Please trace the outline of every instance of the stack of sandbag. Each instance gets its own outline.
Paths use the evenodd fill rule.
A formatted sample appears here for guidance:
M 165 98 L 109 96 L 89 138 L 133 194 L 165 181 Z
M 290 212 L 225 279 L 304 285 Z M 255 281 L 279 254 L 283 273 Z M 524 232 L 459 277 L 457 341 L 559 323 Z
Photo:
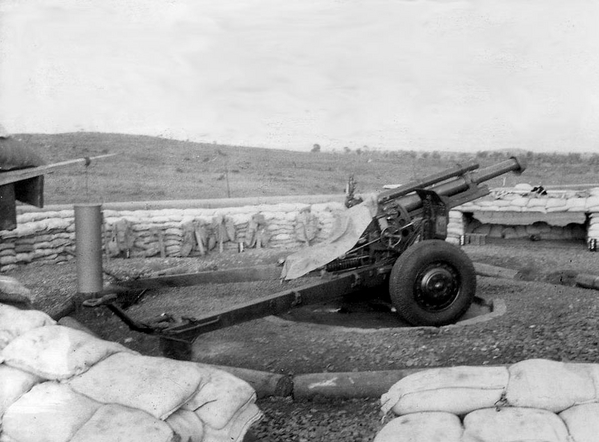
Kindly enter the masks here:
M 585 211 L 591 213 L 599 212 L 599 188 L 593 188 L 588 190 L 589 196 L 586 200 L 585 207 Z
M 464 218 L 462 212 L 453 210 L 449 212 L 449 219 L 447 229 L 447 241 L 454 244 L 459 244 L 461 238 L 465 233 L 465 225 Z
M 9 271 L 15 269 L 18 264 L 30 263 L 34 261 L 38 262 L 57 263 L 72 259 L 74 235 L 74 218 L 72 210 L 20 214 L 17 218 L 18 225 L 16 229 L 8 231 L 0 231 L 0 271 Z
M 326 239 L 331 232 L 337 211 L 342 210 L 342 205 L 335 203 L 316 204 L 311 206 L 307 204 L 281 204 L 272 205 L 247 206 L 224 209 L 168 209 L 148 211 L 104 211 L 106 246 L 111 256 L 143 257 L 162 256 L 202 256 L 211 251 L 237 251 L 246 248 L 295 248 L 303 242 L 297 238 L 295 230 L 296 219 L 302 210 L 311 209 L 316 225 L 313 240 L 317 242 Z
M 530 359 L 505 367 L 451 367 L 422 371 L 401 379 L 381 399 L 383 413 L 394 416 L 375 437 L 374 442 L 590 442 L 599 441 L 599 364 L 566 363 L 540 359 Z
M 464 204 L 458 207 L 460 211 L 469 212 L 485 211 L 530 212 L 550 213 L 555 212 L 588 212 L 599 206 L 599 194 L 579 195 L 574 192 L 570 194 L 565 193 L 546 195 L 541 195 L 534 193 L 527 195 L 512 194 L 506 193 L 495 199 L 483 198 L 470 202 Z
M 587 233 L 584 226 L 581 224 L 572 223 L 565 226 L 561 226 L 549 225 L 548 223 L 539 221 L 529 225 L 478 224 L 469 229 L 473 233 L 483 235 L 490 238 L 517 239 L 531 239 L 558 240 L 580 240 L 584 239 Z
M 256 393 L 247 383 L 225 372 L 206 365 L 157 357 L 143 356 L 119 344 L 97 338 L 86 332 L 59 325 L 43 312 L 32 310 L 21 310 L 0 303 L 0 442 L 87 442 L 91 441 L 190 442 L 222 442 L 241 441 L 252 424 L 261 418 L 262 414 L 255 404 Z
M 248 247 L 294 248 L 306 243 L 306 238 L 297 236 L 297 218 L 302 211 L 309 209 L 312 216 L 309 221 L 308 236 L 311 243 L 323 242 L 332 234 L 338 213 L 347 210 L 342 203 L 330 202 L 320 204 L 286 203 L 213 209 L 200 208 L 147 210 L 103 210 L 104 250 L 110 257 L 175 257 L 202 256 L 211 251 L 240 251 Z M 58 263 L 73 258 L 75 251 L 74 210 L 30 212 L 17 215 L 18 227 L 11 231 L 0 231 L 0 273 L 16 269 L 19 265 L 33 262 L 48 263 Z
M 596 212 L 591 214 L 589 220 L 589 224 L 587 232 L 587 240 L 595 240 L 597 243 L 599 239 L 599 210 Z

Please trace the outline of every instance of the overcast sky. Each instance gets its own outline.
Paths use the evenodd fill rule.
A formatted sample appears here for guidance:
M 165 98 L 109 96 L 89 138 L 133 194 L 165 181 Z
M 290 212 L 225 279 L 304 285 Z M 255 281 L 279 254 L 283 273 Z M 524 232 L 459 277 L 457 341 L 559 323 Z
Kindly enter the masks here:
M 3 0 L 0 5 L 0 122 L 10 133 L 90 131 L 133 133 L 229 144 L 308 150 L 317 142 L 325 150 L 367 146 L 382 149 L 477 150 L 515 148 L 537 151 L 599 151 L 599 3 L 595 1 L 521 0 L 484 1 L 318 0 L 285 1 L 275 0 Z

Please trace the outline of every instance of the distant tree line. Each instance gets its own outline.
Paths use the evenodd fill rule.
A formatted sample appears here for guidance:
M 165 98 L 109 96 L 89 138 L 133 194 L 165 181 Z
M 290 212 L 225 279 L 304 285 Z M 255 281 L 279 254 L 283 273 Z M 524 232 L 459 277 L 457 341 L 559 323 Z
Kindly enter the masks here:
M 510 156 L 524 157 L 529 164 L 549 165 L 578 164 L 585 164 L 589 166 L 599 166 L 599 153 L 579 153 L 537 152 L 517 150 L 515 151 L 503 150 L 479 151 L 475 153 L 459 152 L 425 151 L 403 150 L 382 150 L 368 147 L 367 145 L 353 150 L 346 145 L 341 151 L 333 150 L 327 152 L 334 154 L 344 154 L 367 155 L 373 158 L 396 158 L 394 159 L 408 158 L 414 160 L 422 159 L 420 160 L 462 161 L 470 159 L 474 157 L 481 162 L 494 162 L 501 161 Z M 314 144 L 310 152 L 317 153 L 323 152 L 320 145 Z
M 558 153 L 554 152 L 550 153 L 544 152 L 538 152 L 526 151 L 524 155 L 520 152 L 516 153 L 516 155 L 524 156 L 529 163 L 534 164 L 547 164 L 552 165 L 575 164 L 599 165 L 599 154 L 595 153 Z M 480 151 L 476 153 L 476 157 L 480 159 L 494 159 L 498 157 L 505 157 L 506 152 L 492 151 Z

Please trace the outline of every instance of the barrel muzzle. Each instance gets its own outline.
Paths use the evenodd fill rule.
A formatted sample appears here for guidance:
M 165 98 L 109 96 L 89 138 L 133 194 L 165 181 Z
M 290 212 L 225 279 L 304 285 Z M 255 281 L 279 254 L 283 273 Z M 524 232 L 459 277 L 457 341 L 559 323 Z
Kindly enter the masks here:
M 527 164 L 526 159 L 515 157 L 517 156 L 511 156 L 510 159 L 513 159 L 519 165 L 518 169 L 514 169 L 513 171 L 516 175 L 520 175 L 527 168 Z

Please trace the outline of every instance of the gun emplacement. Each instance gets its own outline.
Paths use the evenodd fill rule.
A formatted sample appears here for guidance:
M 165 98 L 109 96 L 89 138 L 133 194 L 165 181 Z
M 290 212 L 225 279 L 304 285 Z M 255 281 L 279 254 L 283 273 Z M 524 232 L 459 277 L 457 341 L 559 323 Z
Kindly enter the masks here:
M 112 290 L 105 297 L 87 302 L 89 306 L 106 305 L 132 329 L 160 336 L 165 355 L 177 358 L 190 358 L 192 343 L 200 334 L 254 319 L 284 313 L 295 307 L 327 301 L 360 291 L 367 297 L 371 289 L 387 288 L 396 313 L 411 325 L 441 326 L 456 322 L 471 307 L 476 291 L 476 276 L 472 262 L 460 248 L 447 242 L 448 217 L 450 209 L 489 194 L 489 188 L 482 183 L 509 172 L 521 173 L 526 166 L 513 157 L 505 161 L 482 169 L 474 162 L 452 168 L 377 194 L 365 195 L 360 203 L 351 194 L 346 203 L 348 209 L 338 221 L 337 228 L 327 241 L 304 249 L 287 257 L 281 277 L 285 279 L 294 279 L 315 271 L 320 271 L 320 278 L 300 287 L 283 291 L 217 312 L 193 318 L 171 318 L 164 316 L 156 323 L 135 321 L 118 305 L 118 291 L 177 285 L 177 276 L 136 280 Z M 272 271 L 258 272 L 250 268 L 179 276 L 188 286 L 190 278 L 201 283 L 215 280 L 226 281 L 229 273 L 238 283 L 246 276 L 247 280 L 272 279 Z

